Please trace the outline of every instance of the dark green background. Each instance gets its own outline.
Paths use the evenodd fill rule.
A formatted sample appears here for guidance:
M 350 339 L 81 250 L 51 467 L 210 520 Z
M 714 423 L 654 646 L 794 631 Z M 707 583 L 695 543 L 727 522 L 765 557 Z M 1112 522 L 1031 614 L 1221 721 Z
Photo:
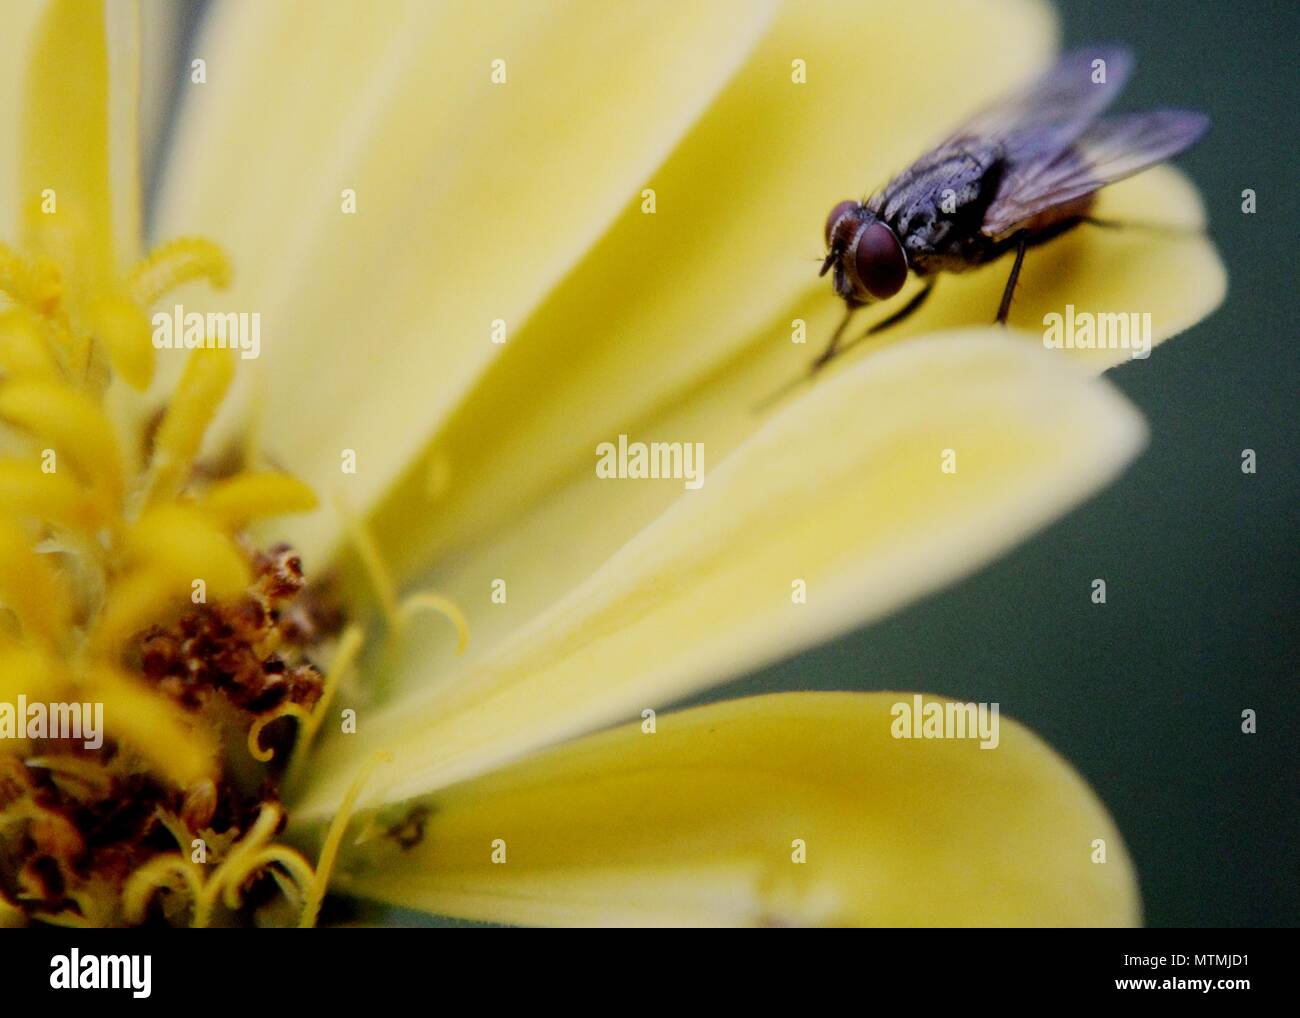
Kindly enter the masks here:
M 779 689 L 912 689 L 1001 704 L 1004 712 L 1028 724 L 1080 770 L 1109 807 L 1137 863 L 1148 925 L 1155 926 L 1295 926 L 1297 921 L 1297 596 L 1300 474 L 1296 460 L 1300 317 L 1297 299 L 1298 53 L 1300 3 L 1080 1 L 1060 4 L 1064 48 L 1095 41 L 1122 41 L 1135 51 L 1139 65 L 1121 107 L 1184 106 L 1206 110 L 1214 123 L 1208 138 L 1178 162 L 1199 186 L 1229 279 L 1228 299 L 1210 318 L 1153 352 L 1151 359 L 1115 369 L 1109 376 L 1143 412 L 1153 433 L 1150 446 L 1118 483 L 987 570 L 897 616 L 711 693 L 708 700 Z M 1107 580 L 1107 605 L 1095 607 L 1088 598 L 1093 577 Z M 1247 706 L 1258 711 L 1258 734 L 1242 735 L 1240 713 Z M 1257 450 L 1258 474 L 1242 475 L 1242 449 Z M 1257 191 L 1257 214 L 1240 212 L 1245 187 Z
M 1210 136 L 1179 161 L 1204 194 L 1213 238 L 1229 270 L 1229 297 L 1211 317 L 1141 361 L 1109 375 L 1150 421 L 1152 444 L 1118 483 L 990 568 L 886 621 L 711 692 L 706 700 L 787 689 L 912 689 L 1001 704 L 1004 712 L 1028 724 L 1077 767 L 1108 805 L 1137 863 L 1149 926 L 1295 926 L 1297 918 L 1297 596 L 1300 473 L 1295 458 L 1300 329 L 1296 292 L 1297 217 L 1300 2 L 1076 0 L 1059 4 L 1066 47 L 1097 41 L 1125 42 L 1138 56 L 1138 70 L 1121 103 L 1124 109 L 1179 105 L 1206 110 L 1214 120 Z M 1108 604 L 1095 607 L 1088 598 L 1092 577 L 1106 578 Z M 1258 734 L 1240 733 L 1240 713 L 1247 706 L 1258 712 Z M 1241 474 L 1242 449 L 1257 450 L 1258 474 Z M 1240 212 L 1244 188 L 1257 191 L 1257 214 Z M 423 916 L 388 911 L 388 921 L 415 925 Z

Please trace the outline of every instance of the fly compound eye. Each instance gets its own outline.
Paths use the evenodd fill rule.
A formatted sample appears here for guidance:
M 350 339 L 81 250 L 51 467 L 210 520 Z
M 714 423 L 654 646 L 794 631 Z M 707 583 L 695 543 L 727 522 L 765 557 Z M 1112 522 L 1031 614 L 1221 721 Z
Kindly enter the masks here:
M 832 232 L 838 220 L 845 215 L 855 211 L 860 207 L 858 202 L 847 200 L 839 203 L 832 209 L 825 223 L 824 231 L 827 247 L 831 245 Z
M 893 231 L 882 222 L 874 222 L 863 230 L 857 241 L 854 253 L 854 268 L 859 281 L 865 290 L 878 300 L 888 299 L 898 293 L 905 283 L 907 275 L 907 262 L 902 246 Z

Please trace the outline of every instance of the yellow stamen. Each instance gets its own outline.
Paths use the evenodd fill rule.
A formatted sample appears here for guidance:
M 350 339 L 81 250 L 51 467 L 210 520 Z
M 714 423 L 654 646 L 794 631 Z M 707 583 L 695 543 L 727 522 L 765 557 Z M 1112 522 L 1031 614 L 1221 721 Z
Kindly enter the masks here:
M 133 872 L 123 888 L 123 909 L 127 922 L 134 924 L 143 921 L 149 903 L 157 892 L 164 890 L 174 890 L 174 883 L 170 878 L 179 877 L 188 890 L 196 911 L 203 892 L 204 883 L 202 873 L 198 866 L 182 855 L 170 853 L 153 858 Z
M 462 652 L 468 646 L 469 630 L 467 619 L 457 605 L 447 597 L 431 591 L 422 591 L 411 594 L 399 604 L 397 600 L 395 583 L 385 564 L 377 543 L 367 524 L 350 510 L 342 498 L 336 498 L 336 507 L 365 572 L 370 581 L 389 627 L 395 637 L 400 639 L 406 624 L 417 611 L 430 610 L 444 615 L 457 629 L 457 653 Z
M 5 245 L 0 244 L 0 291 L 6 294 L 16 302 L 44 315 L 52 314 L 58 305 L 62 294 L 62 287 L 59 271 L 54 264 L 46 260 L 35 262 L 14 251 Z
M 168 831 L 176 842 L 177 846 L 183 851 L 188 850 L 191 846 L 191 838 L 187 827 L 178 817 L 164 810 L 158 810 L 155 814 L 160 822 Z
M 6 899 L 4 895 L 0 893 L 0 928 L 16 928 L 26 925 L 26 914 L 19 909 Z
M 359 626 L 349 626 L 342 634 L 326 675 L 320 698 L 312 712 L 303 722 L 298 733 L 284 783 L 287 788 L 294 788 L 300 777 L 316 735 L 322 724 L 344 676 L 350 671 L 364 643 L 364 633 Z
M 0 702 L 15 703 L 19 695 L 24 695 L 32 701 L 59 701 L 68 689 L 66 677 L 57 659 L 29 644 L 18 645 L 0 647 Z M 28 747 L 27 739 L 10 739 L 6 750 L 18 755 L 25 753 Z M 23 800 L 18 800 L 0 809 L 0 821 L 8 815 L 12 819 L 15 810 L 22 805 Z M 9 571 L 0 563 L 0 578 Z
M 429 592 L 417 592 L 407 597 L 402 603 L 398 612 L 399 631 L 415 613 L 423 610 L 432 611 L 442 615 L 452 622 L 457 631 L 457 653 L 462 653 L 466 650 L 469 640 L 469 629 L 467 620 L 455 602 L 444 596 Z
M 64 756 L 37 756 L 24 758 L 24 764 L 30 769 L 44 769 L 65 779 L 70 779 L 80 784 L 87 795 L 101 798 L 109 793 L 111 780 L 99 762 L 66 755 Z
M 184 486 L 205 432 L 222 401 L 233 378 L 234 360 L 226 350 L 201 348 L 191 354 L 157 434 L 155 449 L 154 475 L 148 500 L 156 502 L 174 499 Z
M 253 825 L 231 849 L 226 857 L 206 879 L 202 868 L 185 857 L 183 853 L 169 853 L 152 859 L 134 872 L 125 886 L 123 900 L 127 921 L 137 923 L 143 919 L 150 900 L 160 890 L 174 888 L 174 882 L 168 878 L 180 877 L 190 892 L 192 903 L 192 927 L 203 928 L 210 924 L 214 908 L 219 900 L 231 911 L 242 907 L 243 886 L 250 876 L 273 865 L 281 866 L 297 889 L 299 899 L 304 902 L 315 877 L 311 866 L 299 852 L 286 846 L 269 843 L 279 825 L 283 812 L 277 804 L 263 804 Z M 184 850 L 183 832 L 171 830 Z M 282 889 L 287 886 L 277 877 Z
M 95 627 L 91 646 L 94 654 L 111 657 L 130 636 L 141 631 L 147 624 L 167 621 L 169 599 L 174 599 L 176 592 L 161 575 L 147 571 L 140 571 L 115 578 Z
M 90 325 L 92 335 L 104 348 L 114 371 L 129 385 L 138 391 L 146 389 L 152 380 L 154 368 L 154 350 L 152 344 L 150 322 L 143 307 L 124 295 L 114 294 L 96 300 L 90 310 Z
M 294 749 L 284 775 L 266 774 L 283 788 L 300 770 L 364 644 L 360 628 L 344 629 L 313 710 L 291 702 L 256 719 L 232 701 L 219 704 L 177 693 L 176 676 L 193 674 L 196 657 L 166 624 L 192 604 L 217 603 L 192 613 L 203 624 L 229 625 L 232 648 L 264 662 L 284 638 L 276 612 L 297 587 L 298 563 L 255 559 L 258 581 L 239 530 L 261 517 L 314 510 L 317 498 L 305 484 L 278 472 L 243 474 L 186 492 L 202 443 L 234 378 L 235 359 L 222 349 L 194 350 L 153 437 L 152 459 L 142 477 L 119 449 L 104 395 L 113 376 L 141 391 L 150 385 L 155 367 L 147 309 L 173 288 L 204 278 L 220 289 L 230 284 L 230 266 L 219 246 L 198 238 L 181 238 L 156 249 L 124 277 L 114 274 L 105 226 L 76 202 L 85 189 L 61 188 L 58 221 L 29 212 L 37 260 L 0 248 L 0 325 L 0 423 L 26 432 L 55 455 L 0 458 L 0 695 L 10 690 L 102 703 L 113 752 L 22 757 L 29 747 L 15 740 L 8 750 L 20 760 L 6 780 L 0 826 L 6 833 L 40 823 L 67 885 L 56 894 L 36 883 L 15 900 L 0 902 L 0 921 L 35 917 L 52 924 L 78 926 L 144 921 L 158 895 L 166 895 L 169 918 L 189 895 L 193 926 L 210 926 L 221 906 L 237 912 L 253 879 L 271 877 L 307 926 L 315 923 L 358 791 L 381 757 L 367 763 L 326 836 L 317 870 L 296 849 L 273 840 L 285 817 L 274 791 L 260 790 L 258 816 L 247 830 L 215 835 L 207 829 L 218 790 L 250 800 L 252 767 L 222 757 L 229 725 L 251 721 L 247 748 L 256 761 L 267 764 L 275 753 L 260 744 L 267 725 L 283 716 L 298 718 Z M 111 865 L 82 872 L 80 829 L 53 829 L 67 800 L 102 802 L 130 792 L 118 779 L 147 767 L 169 787 L 148 794 L 178 850 L 152 856 L 124 880 Z M 432 594 L 399 606 L 390 581 L 384 607 L 395 629 L 417 610 L 458 611 Z M 212 866 L 189 858 L 195 830 L 216 841 Z M 6 847 L 5 866 L 24 864 L 40 846 Z M 323 680 L 294 644 L 291 655 L 311 683 Z M 126 655 L 126 640 L 148 632 L 150 637 Z M 252 439 L 243 466 L 260 461 Z M 80 167 L 57 152 L 50 165 Z M 71 18 L 75 4 L 57 8 Z
M 392 753 L 380 750 L 365 763 L 350 786 L 328 828 L 315 870 L 298 851 L 284 845 L 270 843 L 284 813 L 275 803 L 263 803 L 254 823 L 205 881 L 202 870 L 179 853 L 169 853 L 150 860 L 134 872 L 126 884 L 123 898 L 126 917 L 132 923 L 140 923 L 155 892 L 175 888 L 171 878 L 180 877 L 193 898 L 193 927 L 207 927 L 218 899 L 233 912 L 243 906 L 243 886 L 251 875 L 276 865 L 288 876 L 288 885 L 275 870 L 271 870 L 282 890 L 296 889 L 302 905 L 299 927 L 307 928 L 315 925 L 344 836 L 352 818 L 358 796 L 375 768 L 392 760 Z M 65 912 L 59 916 L 75 923 L 77 916 Z M 182 835 L 169 824 L 169 828 L 182 846 Z
M 104 703 L 104 722 L 109 734 L 127 744 L 149 763 L 156 772 L 179 788 L 186 788 L 198 780 L 214 777 L 218 773 L 216 741 L 211 733 L 195 725 L 193 716 L 140 681 L 106 664 L 98 664 L 87 670 L 84 681 L 84 696 Z
M 314 875 L 310 864 L 298 851 L 283 845 L 269 845 L 241 857 L 225 874 L 222 899 L 224 906 L 233 911 L 242 907 L 242 886 L 248 877 L 274 864 L 283 868 L 298 888 L 301 897 L 305 901 L 309 888 L 313 885 Z
M 41 320 L 28 308 L 19 305 L 0 314 L 0 368 L 9 379 L 28 376 L 47 381 L 63 380 L 64 374 L 55 350 L 49 341 Z
M 131 295 L 140 306 L 148 307 L 168 292 L 180 285 L 198 279 L 207 279 L 216 289 L 224 289 L 229 286 L 231 271 L 230 264 L 223 250 L 211 241 L 197 237 L 180 237 L 161 245 L 140 262 L 127 277 Z
M 193 833 L 212 816 L 202 795 L 224 781 L 219 733 L 229 719 L 177 700 L 172 671 L 158 688 L 133 671 L 141 661 L 123 654 L 126 640 L 168 620 L 191 602 L 219 601 L 250 590 L 249 551 L 234 540 L 235 533 L 257 518 L 317 508 L 312 489 L 281 473 L 240 474 L 212 484 L 193 501 L 185 495 L 202 443 L 232 382 L 235 360 L 223 349 L 195 350 L 153 437 L 153 455 L 145 476 L 130 476 L 102 399 L 111 375 L 142 391 L 150 385 L 155 367 L 147 309 L 173 288 L 204 278 L 220 289 L 229 284 L 230 266 L 219 246 L 198 238 L 181 238 L 156 249 L 123 278 L 112 273 L 109 248 L 81 243 L 105 232 L 69 199 L 55 227 L 39 218 L 41 259 L 30 259 L 0 245 L 0 293 L 14 304 L 0 312 L 0 421 L 27 432 L 58 455 L 52 470 L 32 457 L 0 460 L 0 689 L 47 690 L 103 703 L 105 728 L 120 750 L 106 757 L 44 754 L 22 760 L 18 797 L 0 810 L 0 828 L 51 821 L 52 812 L 34 797 L 35 788 L 54 789 L 59 796 L 103 800 L 115 794 L 117 777 L 147 767 L 172 787 L 158 798 L 157 816 L 179 849 L 152 857 L 127 877 L 71 875 L 58 913 L 40 912 L 42 890 L 21 910 L 0 901 L 0 919 L 35 917 L 52 924 L 78 926 L 144 921 L 158 895 L 189 895 L 193 926 L 209 926 L 221 906 L 237 912 L 254 877 L 269 876 L 301 914 L 301 926 L 314 926 L 362 787 L 390 753 L 378 753 L 363 766 L 326 832 L 315 870 L 298 850 L 272 841 L 284 820 L 284 809 L 268 793 L 247 831 L 218 835 L 213 868 L 188 857 Z M 299 724 L 281 788 L 294 782 L 364 645 L 360 627 L 343 631 L 313 710 L 291 702 L 252 720 L 246 740 L 253 759 L 266 764 L 275 754 L 260 743 L 268 724 L 291 715 Z M 371 535 L 359 526 L 359 543 L 392 632 L 399 633 L 417 612 L 438 611 L 454 623 L 462 650 L 469 636 L 464 616 L 449 598 L 420 592 L 400 602 Z M 271 572 L 267 583 L 251 591 L 254 604 L 280 603 L 286 577 Z M 151 661 L 170 661 L 172 636 L 163 631 L 140 650 Z M 256 655 L 273 651 L 281 633 L 273 624 L 269 633 L 244 640 Z M 62 840 L 79 851 L 75 824 Z M 259 460 L 253 439 L 243 465 Z M 245 616 L 231 615 L 241 635 Z M 55 261 L 69 272 L 66 285 Z
M 196 576 L 205 579 L 208 597 L 224 597 L 236 594 L 248 585 L 250 578 L 246 558 L 220 527 L 198 509 L 178 504 L 167 504 L 147 509 L 126 534 L 125 549 L 127 561 L 144 564 L 187 586 Z
M 336 508 L 343 522 L 347 533 L 357 553 L 366 574 L 370 581 L 390 629 L 395 630 L 399 627 L 397 616 L 397 601 L 394 582 L 387 568 L 371 531 L 362 519 L 352 512 L 342 497 L 336 497 L 335 502 Z
M 202 888 L 195 901 L 194 927 L 204 927 L 208 925 L 212 908 L 231 874 L 238 872 L 244 859 L 260 850 L 274 834 L 280 822 L 282 811 L 278 805 L 263 802 L 256 820 L 245 834 L 232 848 L 226 859 L 216 868 Z
M 0 504 L 8 514 L 48 521 L 56 525 L 86 533 L 96 529 L 103 523 L 103 513 L 67 473 L 45 473 L 35 461 L 16 459 L 0 459 Z
M 393 755 L 387 751 L 379 751 L 367 761 L 348 790 L 329 826 L 299 925 L 303 928 L 314 927 L 323 900 L 342 840 L 352 816 L 357 799 L 364 785 L 376 767 L 391 761 Z
M 277 473 L 242 474 L 213 485 L 204 496 L 200 504 L 204 511 L 231 529 L 241 527 L 256 518 L 309 511 L 317 507 L 316 493 L 308 486 L 290 475 Z
M 67 928 L 86 929 L 93 928 L 99 925 L 94 921 L 70 910 L 58 913 L 47 913 L 37 912 L 33 913 L 33 917 L 46 924 Z
M 111 422 L 98 402 L 90 396 L 56 383 L 19 378 L 0 387 L 0 417 L 54 446 L 57 453 L 67 459 L 77 473 L 95 485 L 108 497 L 114 500 L 120 497 L 125 485 L 122 463 Z
M 0 602 L 13 611 L 22 626 L 23 631 L 49 648 L 53 648 L 66 631 L 71 615 L 71 603 L 64 580 L 47 558 L 32 551 L 30 541 L 18 530 L 0 520 Z
M 300 734 L 312 715 L 298 703 L 286 702 L 271 712 L 256 719 L 251 726 L 246 737 L 247 748 L 251 756 L 259 762 L 269 762 L 274 756 L 274 751 L 261 745 L 260 738 L 263 731 L 271 723 L 285 717 L 295 717 L 299 722 Z
M 202 588 L 204 601 L 231 596 L 246 588 L 250 578 L 247 560 L 225 532 L 196 508 L 165 503 L 145 511 L 126 534 L 119 575 L 113 583 L 94 636 L 94 645 L 100 653 L 108 654 L 149 621 L 160 621 L 167 607 L 189 602 Z
M 270 399 L 264 370 L 257 370 L 257 362 L 251 362 L 251 369 L 245 373 L 250 394 L 248 412 L 245 416 L 239 442 L 239 457 L 245 471 L 266 469 L 267 463 L 264 454 L 264 443 L 263 438 L 266 425 L 265 409 Z

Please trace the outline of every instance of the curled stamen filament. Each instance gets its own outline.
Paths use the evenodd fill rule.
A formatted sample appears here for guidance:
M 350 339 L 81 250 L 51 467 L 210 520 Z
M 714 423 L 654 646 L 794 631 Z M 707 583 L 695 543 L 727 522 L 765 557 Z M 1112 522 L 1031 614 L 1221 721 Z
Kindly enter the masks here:
M 238 864 L 225 874 L 222 898 L 223 904 L 232 911 L 242 907 L 242 886 L 248 877 L 272 865 L 279 865 L 289 876 L 292 882 L 299 889 L 299 899 L 305 901 L 308 890 L 313 884 L 314 876 L 311 866 L 302 855 L 295 850 L 283 845 L 268 845 L 248 856 L 240 859 Z
M 314 926 L 324 897 L 343 837 L 350 822 L 355 805 L 362 788 L 376 767 L 391 761 L 393 755 L 387 751 L 380 751 L 373 755 L 362 768 L 348 790 L 329 826 L 312 883 L 306 899 L 300 922 L 302 928 Z
M 300 854 L 287 846 L 267 844 L 277 828 L 283 813 L 276 804 L 263 804 L 257 819 L 242 839 L 236 843 L 225 860 L 205 879 L 201 868 L 178 853 L 170 853 L 153 858 L 134 872 L 124 888 L 123 901 L 125 915 L 129 922 L 138 923 L 143 919 L 150 900 L 158 890 L 174 888 L 174 878 L 179 877 L 189 891 L 192 901 L 192 927 L 203 928 L 209 926 L 217 900 L 233 911 L 242 905 L 242 886 L 251 875 L 273 865 L 281 866 L 298 889 L 303 901 L 313 879 L 312 867 Z
M 299 726 L 288 768 L 284 780 L 284 787 L 292 787 L 299 777 L 313 741 L 322 724 L 344 675 L 349 671 L 359 654 L 364 641 L 363 631 L 358 626 L 349 626 L 341 636 L 326 676 L 320 697 L 313 710 L 309 711 L 294 703 L 287 703 L 253 722 L 247 736 L 249 754 L 260 762 L 269 762 L 275 753 L 261 745 L 261 736 L 267 725 L 287 715 L 298 719 Z
M 178 853 L 171 853 L 153 858 L 134 872 L 123 889 L 123 909 L 128 922 L 137 923 L 142 922 L 149 902 L 158 891 L 172 889 L 171 877 L 179 877 L 188 890 L 195 909 L 193 926 L 206 926 L 207 916 L 199 916 L 199 903 L 202 897 L 204 882 L 202 873 L 197 866 Z
M 295 788 L 309 754 L 310 748 L 332 703 L 344 675 L 350 670 L 359 654 L 364 641 L 364 634 L 360 627 L 350 625 L 342 634 L 333 659 L 327 672 L 320 699 L 311 713 L 304 721 L 296 739 L 284 783 L 287 788 Z
M 279 825 L 283 812 L 277 804 L 264 803 L 254 824 L 205 881 L 201 869 L 176 852 L 154 858 L 134 872 L 124 888 L 124 909 L 129 922 L 141 922 L 152 896 L 159 890 L 171 889 L 177 876 L 187 886 L 193 902 L 192 926 L 207 927 L 218 899 L 227 909 L 238 910 L 243 904 L 243 887 L 250 876 L 274 866 L 280 869 L 271 871 L 282 891 L 294 891 L 301 904 L 300 929 L 315 926 L 341 845 L 361 791 L 375 768 L 392 760 L 392 753 L 380 750 L 364 764 L 350 786 L 328 828 L 315 869 L 297 851 L 285 845 L 267 844 Z M 59 914 L 70 923 L 80 919 L 73 913 Z
M 128 277 L 128 284 L 132 297 L 142 306 L 147 307 L 171 290 L 184 283 L 198 279 L 207 279 L 215 288 L 224 289 L 229 285 L 231 270 L 228 259 L 220 247 L 211 241 L 197 237 L 179 237 L 161 245 L 137 264 Z
M 338 497 L 336 506 L 365 572 L 371 583 L 388 626 L 399 639 L 411 617 L 420 610 L 431 611 L 445 616 L 457 630 L 457 653 L 463 652 L 469 644 L 469 622 L 461 610 L 450 598 L 431 591 L 419 591 L 410 595 L 399 604 L 393 579 L 384 562 L 376 540 L 365 522 L 351 512 L 343 500 Z
M 463 653 L 468 646 L 469 638 L 468 622 L 459 607 L 450 598 L 431 592 L 417 592 L 406 598 L 398 609 L 397 616 L 399 634 L 413 615 L 422 610 L 431 611 L 442 615 L 452 622 L 457 632 L 457 653 Z

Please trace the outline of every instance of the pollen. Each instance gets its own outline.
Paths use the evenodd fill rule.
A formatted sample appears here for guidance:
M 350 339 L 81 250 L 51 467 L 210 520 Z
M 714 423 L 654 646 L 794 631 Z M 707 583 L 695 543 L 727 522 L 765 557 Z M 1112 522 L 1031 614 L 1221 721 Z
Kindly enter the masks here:
M 185 237 L 165 244 L 97 293 L 66 286 L 59 265 L 0 247 L 0 594 L 0 919 L 91 926 L 162 922 L 181 925 L 312 924 L 318 913 L 358 789 L 380 758 L 365 764 L 328 833 L 316 867 L 280 839 L 288 816 L 280 791 L 301 775 L 305 754 L 364 642 L 325 588 L 308 582 L 301 558 L 287 545 L 258 548 L 247 528 L 266 517 L 315 509 L 314 491 L 288 474 L 268 470 L 248 447 L 217 465 L 202 460 L 204 438 L 233 380 L 235 361 L 225 349 L 193 350 L 166 404 L 137 435 L 110 410 L 106 394 L 114 377 L 141 394 L 154 379 L 148 309 L 176 286 L 200 279 L 224 288 L 231 277 L 225 252 L 206 239 Z M 454 606 L 427 595 L 404 610 L 425 608 L 460 617 Z M 33 704 L 47 710 L 40 725 L 30 723 Z

